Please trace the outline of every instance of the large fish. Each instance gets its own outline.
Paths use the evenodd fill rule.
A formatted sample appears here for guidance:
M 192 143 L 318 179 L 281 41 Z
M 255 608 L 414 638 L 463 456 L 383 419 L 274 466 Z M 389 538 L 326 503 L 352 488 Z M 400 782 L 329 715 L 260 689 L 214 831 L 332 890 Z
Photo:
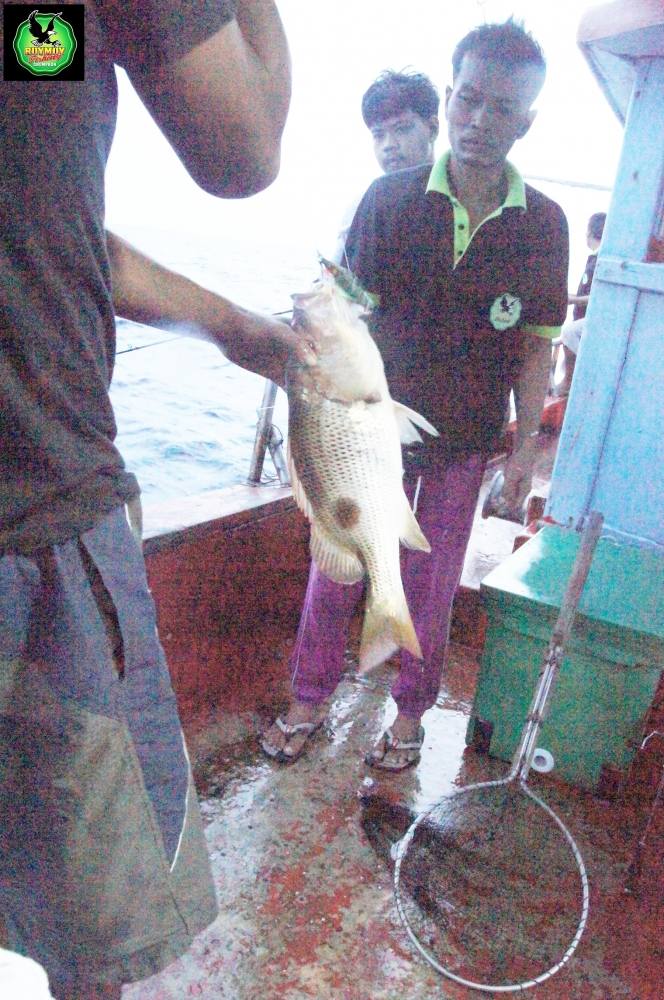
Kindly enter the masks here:
M 430 552 L 430 547 L 418 525 L 403 489 L 401 443 L 421 440 L 414 423 L 436 436 L 437 430 L 422 417 L 391 399 L 380 353 L 362 317 L 363 305 L 352 301 L 326 269 L 321 280 L 308 293 L 293 295 L 293 327 L 317 342 L 318 352 L 314 363 L 307 365 L 291 361 L 287 375 L 289 410 L 288 459 L 294 497 L 311 524 L 310 550 L 312 558 L 322 573 L 338 583 L 351 584 L 368 576 L 368 587 L 360 650 L 360 669 L 365 670 L 380 663 L 401 646 L 420 658 L 421 651 L 407 604 L 400 575 L 399 541 L 410 548 Z

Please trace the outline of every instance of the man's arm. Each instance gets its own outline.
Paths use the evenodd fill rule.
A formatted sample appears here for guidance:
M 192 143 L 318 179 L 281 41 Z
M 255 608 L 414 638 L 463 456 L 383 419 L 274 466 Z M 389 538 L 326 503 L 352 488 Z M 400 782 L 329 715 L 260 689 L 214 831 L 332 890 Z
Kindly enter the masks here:
M 519 511 L 531 488 L 533 467 L 538 454 L 537 437 L 550 376 L 552 353 L 552 339 L 558 335 L 567 312 L 569 247 L 569 241 L 567 221 L 560 207 L 550 202 L 544 202 L 545 213 L 538 216 L 536 231 L 531 234 L 531 254 L 529 266 L 537 277 L 537 293 L 521 333 L 521 363 L 513 385 L 517 423 L 515 447 L 506 463 L 504 473 L 503 500 L 514 511 Z
M 107 243 L 111 265 L 114 307 L 117 314 L 131 320 L 163 328 L 178 327 L 183 334 L 209 341 L 219 347 L 232 362 L 283 385 L 286 361 L 291 350 L 305 364 L 315 358 L 315 344 L 307 342 L 286 323 L 245 310 L 221 296 L 166 268 L 147 257 L 116 235 L 107 231 Z
M 166 136 L 192 178 L 210 194 L 227 197 L 246 197 L 267 187 L 277 176 L 280 163 L 280 144 L 290 102 L 291 80 L 289 51 L 281 20 L 273 0 L 238 0 L 237 15 L 212 36 L 178 59 L 163 63 L 143 74 L 130 72 L 132 82 L 149 111 Z
M 514 387 L 516 415 L 516 439 L 514 449 L 505 466 L 502 496 L 507 506 L 514 511 L 518 511 L 530 490 L 534 463 L 537 455 L 537 435 L 541 420 L 543 406 L 549 381 L 551 365 L 551 341 L 547 338 L 533 334 L 524 334 L 523 363 Z
M 551 342 L 548 338 L 531 334 L 524 336 L 524 358 L 522 367 L 514 387 L 517 426 L 516 433 L 515 451 L 519 449 L 538 432 L 541 421 L 542 411 L 550 376 L 552 351 Z

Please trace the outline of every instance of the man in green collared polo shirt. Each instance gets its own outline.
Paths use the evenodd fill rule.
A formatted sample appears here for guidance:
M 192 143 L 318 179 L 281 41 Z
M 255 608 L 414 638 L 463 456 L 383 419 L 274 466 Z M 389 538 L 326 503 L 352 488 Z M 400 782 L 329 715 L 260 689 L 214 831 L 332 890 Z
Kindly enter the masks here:
M 511 21 L 478 27 L 459 43 L 453 57 L 453 85 L 447 89 L 445 104 L 450 150 L 433 165 L 398 171 L 375 180 L 359 205 L 345 246 L 350 264 L 361 283 L 381 300 L 369 323 L 381 351 L 392 396 L 429 418 L 441 436 L 405 450 L 406 487 L 417 506 L 417 518 L 432 547 L 432 554 L 406 552 L 403 574 L 405 590 L 423 653 L 422 662 L 405 653 L 392 694 L 399 710 L 395 720 L 366 758 L 371 766 L 395 771 L 418 761 L 423 735 L 421 716 L 436 701 L 453 597 L 459 581 L 486 459 L 497 448 L 511 388 L 515 391 L 518 429 L 516 447 L 505 468 L 504 499 L 515 509 L 530 489 L 535 440 L 549 375 L 552 338 L 557 335 L 567 310 L 568 228 L 560 207 L 529 186 L 505 159 L 516 140 L 527 134 L 535 115 L 532 105 L 544 83 L 545 63 L 539 46 L 521 26 Z M 313 565 L 293 660 L 294 700 L 286 716 L 265 735 L 264 749 L 283 761 L 298 756 L 341 675 L 349 621 L 358 598 L 358 589 L 331 583 Z

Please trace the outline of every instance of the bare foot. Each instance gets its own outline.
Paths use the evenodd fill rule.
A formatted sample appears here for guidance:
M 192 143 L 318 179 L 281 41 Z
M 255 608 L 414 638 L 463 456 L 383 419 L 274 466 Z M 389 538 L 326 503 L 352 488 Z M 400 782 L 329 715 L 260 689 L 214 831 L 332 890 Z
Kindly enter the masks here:
M 297 759 L 302 753 L 306 743 L 314 731 L 320 727 L 327 714 L 327 705 L 316 705 L 295 700 L 291 704 L 286 714 L 280 717 L 283 727 L 276 721 L 271 726 L 263 735 L 261 741 L 261 747 L 267 755 L 281 762 Z

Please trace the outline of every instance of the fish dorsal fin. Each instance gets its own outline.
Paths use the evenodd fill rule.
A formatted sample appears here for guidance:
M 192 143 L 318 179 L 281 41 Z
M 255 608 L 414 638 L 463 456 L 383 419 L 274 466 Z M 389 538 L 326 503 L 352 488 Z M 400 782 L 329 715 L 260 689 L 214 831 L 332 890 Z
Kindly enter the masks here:
M 431 548 L 429 543 L 422 531 L 411 508 L 404 492 L 403 497 L 402 513 L 400 533 L 400 540 L 406 548 L 417 551 L 431 552 Z
M 365 574 L 364 566 L 355 554 L 335 543 L 320 527 L 316 522 L 311 522 L 311 528 L 310 549 L 312 558 L 321 572 L 334 582 L 342 584 L 351 584 L 362 580 Z
M 421 442 L 422 438 L 418 432 L 416 426 L 421 428 L 434 437 L 438 437 L 439 433 L 433 425 L 421 415 L 405 405 L 393 400 L 395 414 L 399 430 L 400 438 L 402 444 L 408 444 L 416 442 Z

